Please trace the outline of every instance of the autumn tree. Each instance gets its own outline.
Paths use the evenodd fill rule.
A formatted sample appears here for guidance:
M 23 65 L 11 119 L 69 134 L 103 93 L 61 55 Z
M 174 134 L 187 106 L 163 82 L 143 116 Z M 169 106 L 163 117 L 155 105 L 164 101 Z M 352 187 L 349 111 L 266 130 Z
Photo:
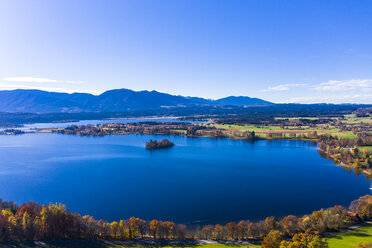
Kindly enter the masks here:
M 66 239 L 68 234 L 71 227 L 72 221 L 71 222 L 72 216 L 66 211 L 66 206 L 62 204 L 52 204 L 52 203 L 48 206 L 43 206 L 40 212 L 40 219 L 41 223 L 42 235 L 45 239 Z
M 129 233 L 129 239 L 131 240 L 137 237 L 138 237 L 138 229 L 140 221 L 140 219 L 135 217 L 131 217 L 131 218 L 127 220 L 128 227 Z
M 121 239 L 125 239 L 129 238 L 129 231 L 127 227 L 128 227 L 128 225 L 124 220 L 120 220 L 119 223 L 118 230 L 119 234 L 119 238 Z
M 237 229 L 237 224 L 234 222 L 229 222 L 228 224 L 227 222 L 225 229 L 226 227 L 227 235 L 229 235 L 231 239 L 236 239 Z
M 244 221 L 240 221 L 237 225 L 237 239 L 245 239 L 246 237 L 246 236 L 248 229 L 248 223 Z
M 284 217 L 282 221 L 284 230 L 287 235 L 290 236 L 294 235 L 294 233 L 298 231 L 298 221 L 297 217 L 293 216 L 294 215 L 290 215 L 285 217 Z
M 138 230 L 141 237 L 142 239 L 146 233 L 148 225 L 147 226 L 147 222 L 141 219 L 140 218 L 138 225 Z
M 359 243 L 357 247 L 358 248 L 372 248 L 372 242 L 365 242 L 367 243 L 361 242 L 363 243 Z
M 204 239 L 208 239 L 211 231 L 211 227 L 210 225 L 207 225 L 203 226 L 203 227 L 201 231 L 202 234 Z
M 16 215 L 18 217 L 22 217 L 25 211 L 26 212 L 31 216 L 29 217 L 34 218 L 40 214 L 41 209 L 41 205 L 40 205 L 35 202 L 34 202 L 30 201 L 32 202 L 22 204 L 17 210 Z
M 248 237 L 252 237 L 253 238 L 258 236 L 258 232 L 256 224 L 254 222 L 250 222 L 248 225 L 247 235 Z
M 151 222 L 150 220 L 149 228 L 150 232 L 155 240 L 157 237 L 159 227 L 159 223 L 160 224 L 158 220 L 152 220 Z
M 110 225 L 112 236 L 114 239 L 118 239 L 120 237 L 119 230 L 119 223 L 115 221 L 114 221 L 110 223 Z
M 268 217 L 267 217 L 264 222 L 265 224 L 265 229 L 266 233 L 269 233 L 273 228 L 274 230 L 274 223 L 272 218 Z
M 223 237 L 223 226 L 222 226 L 218 224 L 217 224 L 214 226 L 213 237 L 216 240 L 221 240 Z
M 167 239 L 169 238 L 173 238 L 174 234 L 175 227 L 175 223 L 170 221 L 164 221 L 166 222 L 161 222 L 160 224 L 162 237 Z
M 282 241 L 280 245 L 280 248 L 328 248 L 328 243 L 323 239 L 316 233 L 312 233 L 311 231 L 307 231 L 304 233 L 299 233 L 294 235 L 292 239 L 292 241 Z
M 262 245 L 261 243 L 262 248 L 279 248 L 280 246 L 281 241 L 283 240 L 283 235 L 279 232 L 281 231 L 275 230 L 271 230 L 265 237 L 263 240 Z
M 368 203 L 362 208 L 361 217 L 364 219 L 368 220 L 372 218 L 372 203 Z
M 369 212 L 367 208 L 369 208 L 368 205 L 372 204 L 372 195 L 366 195 L 361 197 L 357 200 L 355 200 L 351 203 L 350 208 L 350 210 L 354 212 L 361 218 L 364 220 L 366 220 L 370 218 L 372 218 L 368 216 L 368 212 Z
M 176 234 L 179 240 L 180 238 L 181 240 L 186 238 L 186 225 L 182 224 L 178 224 L 176 230 Z

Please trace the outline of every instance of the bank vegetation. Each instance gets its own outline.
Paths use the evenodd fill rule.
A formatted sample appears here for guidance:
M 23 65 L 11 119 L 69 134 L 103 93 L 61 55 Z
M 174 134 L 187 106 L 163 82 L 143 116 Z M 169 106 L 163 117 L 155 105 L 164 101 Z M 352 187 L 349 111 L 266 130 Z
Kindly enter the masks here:
M 73 213 L 67 210 L 65 205 L 59 204 L 41 205 L 34 202 L 25 203 L 19 206 L 13 202 L 0 201 L 0 242 L 11 242 L 45 240 L 133 240 L 137 239 L 170 240 L 176 239 L 180 240 L 193 239 L 243 241 L 241 240 L 256 241 L 263 240 L 262 247 L 308 247 L 306 246 L 292 246 L 297 242 L 312 242 L 322 244 L 314 247 L 326 247 L 326 244 L 321 236 L 327 233 L 339 231 L 372 218 L 372 195 L 366 195 L 352 202 L 349 209 L 339 206 L 315 211 L 311 214 L 300 217 L 290 215 L 280 219 L 276 217 L 268 217 L 262 221 L 254 222 L 248 221 L 230 222 L 224 225 L 220 224 L 199 226 L 188 226 L 170 221 L 152 220 L 144 220 L 136 217 L 110 222 L 95 219 L 91 216 L 82 216 L 77 213 Z

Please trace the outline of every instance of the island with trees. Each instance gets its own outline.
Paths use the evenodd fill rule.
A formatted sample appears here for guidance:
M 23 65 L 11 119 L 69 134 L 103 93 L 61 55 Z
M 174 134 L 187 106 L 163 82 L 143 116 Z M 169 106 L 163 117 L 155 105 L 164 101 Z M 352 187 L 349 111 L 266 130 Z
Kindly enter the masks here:
M 149 150 L 160 149 L 165 148 L 169 148 L 174 146 L 174 143 L 167 139 L 164 139 L 159 141 L 150 139 L 150 140 L 146 143 L 145 148 Z

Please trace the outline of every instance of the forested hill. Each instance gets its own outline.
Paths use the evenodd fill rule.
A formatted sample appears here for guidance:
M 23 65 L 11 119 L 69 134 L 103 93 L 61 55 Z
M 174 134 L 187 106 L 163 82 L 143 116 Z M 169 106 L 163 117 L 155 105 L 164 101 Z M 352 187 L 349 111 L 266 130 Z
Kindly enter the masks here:
M 261 99 L 242 96 L 240 97 L 229 97 L 217 100 L 204 99 L 204 98 L 178 96 L 154 91 L 135 91 L 127 89 L 119 89 L 107 91 L 99 95 L 95 95 L 83 93 L 76 93 L 70 94 L 64 93 L 50 92 L 38 90 L 19 90 L 0 91 L 0 112 L 52 113 L 67 112 L 67 113 L 88 112 L 118 112 L 127 111 L 146 110 L 163 109 L 179 107 L 185 107 L 227 105 L 245 105 L 249 106 L 254 105 L 267 105 L 272 103 Z

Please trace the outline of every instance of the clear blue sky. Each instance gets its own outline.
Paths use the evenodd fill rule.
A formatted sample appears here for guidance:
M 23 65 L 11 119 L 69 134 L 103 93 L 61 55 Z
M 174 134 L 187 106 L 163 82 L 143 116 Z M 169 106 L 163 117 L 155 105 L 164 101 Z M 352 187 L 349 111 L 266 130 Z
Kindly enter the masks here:
M 235 1 L 179 0 L 164 1 L 158 0 L 116 0 L 85 0 L 0 0 L 0 89 L 31 88 L 71 92 L 77 91 L 99 93 L 109 89 L 120 88 L 155 90 L 168 93 L 211 98 L 218 98 L 230 95 L 245 95 L 277 102 L 351 102 L 372 103 L 372 1 L 364 0 L 336 1 L 318 0 L 294 0 L 276 1 L 254 0 Z

